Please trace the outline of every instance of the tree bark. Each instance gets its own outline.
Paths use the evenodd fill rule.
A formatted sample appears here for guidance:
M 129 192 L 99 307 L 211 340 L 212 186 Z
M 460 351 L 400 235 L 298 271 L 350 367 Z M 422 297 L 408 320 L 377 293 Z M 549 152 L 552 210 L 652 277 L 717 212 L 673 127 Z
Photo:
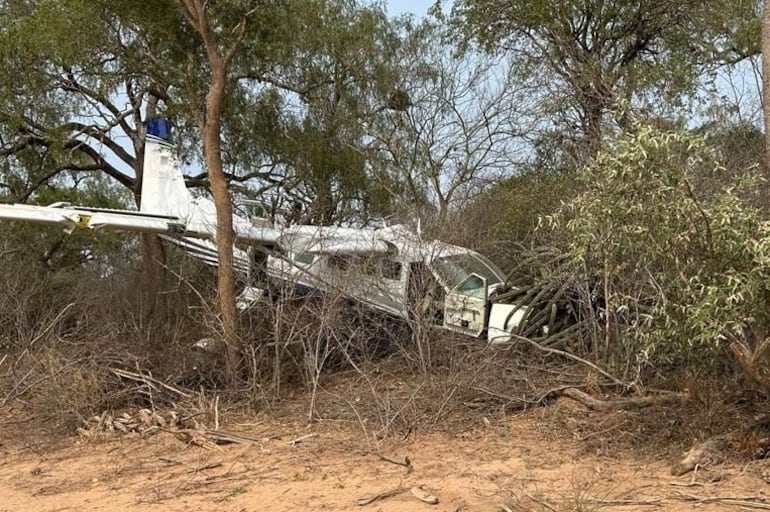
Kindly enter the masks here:
M 212 80 L 206 103 L 206 118 L 203 130 L 203 135 L 205 158 L 217 215 L 216 240 L 218 255 L 218 296 L 222 321 L 223 335 L 226 347 L 226 375 L 231 384 L 235 383 L 241 356 L 241 342 L 239 334 L 233 266 L 233 246 L 235 237 L 233 227 L 232 206 L 226 178 L 223 169 L 221 153 L 221 112 L 225 91 L 225 69 L 220 61 L 217 65 L 212 64 Z
M 216 211 L 216 241 L 218 256 L 218 296 L 222 325 L 222 332 L 226 353 L 226 376 L 231 385 L 236 383 L 241 359 L 242 345 L 239 334 L 234 277 L 233 248 L 235 237 L 233 227 L 232 206 L 222 162 L 221 139 L 221 119 L 226 93 L 228 65 L 243 36 L 245 27 L 245 18 L 236 28 L 239 32 L 238 38 L 223 56 L 208 17 L 207 8 L 208 0 L 179 0 L 186 20 L 201 37 L 209 66 L 210 81 L 203 114 L 200 120 L 206 166 Z

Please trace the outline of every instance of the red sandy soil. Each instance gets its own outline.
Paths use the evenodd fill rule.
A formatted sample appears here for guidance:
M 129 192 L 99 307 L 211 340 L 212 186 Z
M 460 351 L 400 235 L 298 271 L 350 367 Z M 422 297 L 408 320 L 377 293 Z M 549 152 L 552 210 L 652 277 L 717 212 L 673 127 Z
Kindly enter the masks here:
M 0 440 L 0 512 L 33 511 L 37 512 L 123 510 L 142 511 L 342 511 L 524 511 L 547 512 L 609 510 L 705 511 L 770 509 L 770 501 L 763 500 L 770 490 L 762 476 L 770 465 L 760 460 L 744 466 L 720 465 L 678 478 L 670 476 L 670 461 L 624 455 L 589 455 L 579 439 L 549 433 L 542 412 L 534 411 L 496 423 L 481 422 L 480 426 L 458 435 L 428 434 L 371 443 L 356 424 L 325 422 L 305 426 L 282 423 L 270 418 L 226 424 L 225 430 L 250 436 L 261 441 L 250 445 L 225 445 L 213 450 L 185 444 L 168 432 L 143 439 L 133 435 L 106 436 L 97 440 L 75 438 L 43 451 L 18 439 Z M 418 485 L 439 498 L 438 505 L 424 504 L 407 491 L 360 507 L 356 500 L 400 487 L 408 489 Z M 415 468 L 409 473 L 401 466 L 381 459 L 377 453 L 402 462 L 407 455 Z M 312 433 L 318 435 L 292 446 L 289 441 Z

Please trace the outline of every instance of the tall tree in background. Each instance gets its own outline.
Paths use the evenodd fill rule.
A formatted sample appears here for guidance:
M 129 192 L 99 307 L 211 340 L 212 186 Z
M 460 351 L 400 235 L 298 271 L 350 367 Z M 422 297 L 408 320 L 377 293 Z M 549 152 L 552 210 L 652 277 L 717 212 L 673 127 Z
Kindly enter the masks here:
M 770 0 L 764 0 L 764 6 L 762 18 L 762 40 L 761 44 L 762 56 L 762 73 L 763 77 L 762 84 L 762 97 L 763 113 L 765 133 L 764 166 L 766 174 L 770 176 Z
M 531 95 L 522 82 L 516 80 L 507 60 L 477 52 L 458 53 L 445 42 L 445 28 L 430 22 L 426 22 L 412 30 L 402 51 L 399 91 L 405 104 L 403 109 L 394 109 L 371 124 L 370 131 L 376 139 L 376 144 L 402 185 L 399 210 L 412 209 L 407 213 L 443 224 L 452 206 L 460 208 L 474 200 L 489 185 L 514 172 L 528 144 L 525 134 L 532 128 L 534 109 L 530 100 Z M 396 93 L 390 100 L 400 100 Z
M 138 206 L 142 187 L 144 141 L 141 128 L 146 117 L 153 115 L 166 87 L 142 71 L 138 56 L 147 52 L 149 41 L 138 38 L 132 28 L 118 23 L 106 4 L 81 0 L 63 0 L 59 2 L 6 2 L 0 7 L 0 154 L 3 158 L 0 186 L 11 201 L 24 202 L 30 200 L 39 188 L 62 173 L 81 176 L 103 173 L 130 190 Z M 143 285 L 152 303 L 159 288 L 163 254 L 158 237 L 146 234 L 143 238 L 145 278 Z
M 571 132 L 579 134 L 573 152 L 575 163 L 579 165 L 591 159 L 600 148 L 608 114 L 618 102 L 654 108 L 664 100 L 675 101 L 694 89 L 705 66 L 725 62 L 734 62 L 753 52 L 752 39 L 757 13 L 756 0 L 739 1 L 717 0 L 706 2 L 699 0 L 588 1 L 580 0 L 460 0 L 453 5 L 450 20 L 464 43 L 476 42 L 488 50 L 505 52 L 515 59 L 523 75 L 542 77 L 541 87 L 549 93 L 543 97 L 543 108 L 567 134 Z
M 202 136 L 204 157 L 216 211 L 216 241 L 218 256 L 218 297 L 222 321 L 223 336 L 226 347 L 226 374 L 231 383 L 235 382 L 241 354 L 242 344 L 239 331 L 234 277 L 233 250 L 235 238 L 233 227 L 233 210 L 222 160 L 222 115 L 226 98 L 226 91 L 233 81 L 230 67 L 247 33 L 247 27 L 256 10 L 248 2 L 226 7 L 238 12 L 227 13 L 238 21 L 229 27 L 225 22 L 217 26 L 213 24 L 208 0 L 176 0 L 186 21 L 200 38 L 208 65 L 208 90 L 204 104 L 198 111 L 198 121 Z M 232 35 L 228 39 L 223 34 Z

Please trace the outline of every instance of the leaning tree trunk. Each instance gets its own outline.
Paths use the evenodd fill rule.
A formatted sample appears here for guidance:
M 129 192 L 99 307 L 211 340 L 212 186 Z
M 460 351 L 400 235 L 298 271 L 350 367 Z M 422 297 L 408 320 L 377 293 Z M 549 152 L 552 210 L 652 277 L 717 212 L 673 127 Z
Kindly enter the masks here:
M 241 352 L 241 342 L 239 334 L 234 279 L 233 250 L 234 238 L 232 205 L 223 168 L 221 152 L 221 113 L 225 92 L 226 79 L 224 64 L 217 58 L 211 65 L 212 79 L 206 103 L 206 116 L 203 131 L 203 139 L 206 164 L 217 215 L 216 238 L 218 257 L 218 296 L 222 318 L 223 335 L 226 347 L 226 375 L 231 384 L 236 381 Z
M 765 0 L 762 24 L 762 41 L 761 45 L 762 55 L 762 74 L 763 78 L 762 93 L 762 100 L 765 134 L 764 169 L 765 176 L 770 176 L 770 0 Z
M 245 34 L 245 19 L 236 27 L 238 34 L 236 41 L 223 56 L 218 45 L 217 37 L 208 17 L 208 0 L 177 0 L 188 23 L 201 37 L 209 65 L 210 81 L 203 114 L 200 120 L 206 166 L 216 210 L 216 242 L 218 254 L 218 295 L 222 324 L 222 332 L 226 349 L 226 376 L 232 386 L 237 380 L 242 348 L 239 334 L 234 277 L 233 252 L 234 236 L 231 200 L 223 168 L 221 146 L 221 121 L 227 83 L 227 68 Z

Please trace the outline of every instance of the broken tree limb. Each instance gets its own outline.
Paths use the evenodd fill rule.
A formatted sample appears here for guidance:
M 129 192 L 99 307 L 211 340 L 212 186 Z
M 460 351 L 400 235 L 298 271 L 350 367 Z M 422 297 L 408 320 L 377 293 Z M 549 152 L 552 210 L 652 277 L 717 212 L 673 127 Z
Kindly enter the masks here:
M 725 459 L 725 450 L 732 445 L 739 444 L 744 440 L 755 438 L 760 440 L 765 439 L 770 432 L 770 416 L 764 416 L 750 424 L 726 434 L 713 436 L 694 446 L 685 454 L 684 458 L 672 467 L 671 472 L 673 476 L 681 476 L 699 467 L 703 467 L 721 462 Z
M 675 402 L 682 402 L 689 399 L 688 395 L 680 393 L 668 393 L 659 395 L 639 397 L 622 398 L 610 400 L 599 400 L 584 392 L 572 387 L 561 390 L 560 394 L 577 401 L 584 405 L 590 409 L 598 411 L 625 410 L 633 410 L 651 406 Z
M 630 388 L 629 384 L 624 382 L 610 374 L 595 364 L 585 359 L 565 351 L 542 345 L 529 338 L 511 333 L 511 338 L 516 340 L 523 341 L 543 352 L 561 356 L 578 362 L 594 370 L 605 377 L 609 379 L 614 383 L 625 388 Z
M 406 468 L 407 475 L 413 471 L 413 466 L 408 456 L 405 456 L 403 462 L 387 457 L 378 452 L 378 458 L 383 461 L 386 462 L 397 465 L 402 466 Z
M 295 446 L 301 443 L 319 436 L 318 435 L 317 433 L 311 433 L 313 434 L 308 434 L 294 439 L 288 443 L 291 446 Z
M 394 489 L 382 492 L 372 496 L 360 498 L 355 502 L 359 506 L 364 506 L 374 502 L 392 497 L 403 493 L 407 491 L 408 489 L 404 487 L 399 487 Z

